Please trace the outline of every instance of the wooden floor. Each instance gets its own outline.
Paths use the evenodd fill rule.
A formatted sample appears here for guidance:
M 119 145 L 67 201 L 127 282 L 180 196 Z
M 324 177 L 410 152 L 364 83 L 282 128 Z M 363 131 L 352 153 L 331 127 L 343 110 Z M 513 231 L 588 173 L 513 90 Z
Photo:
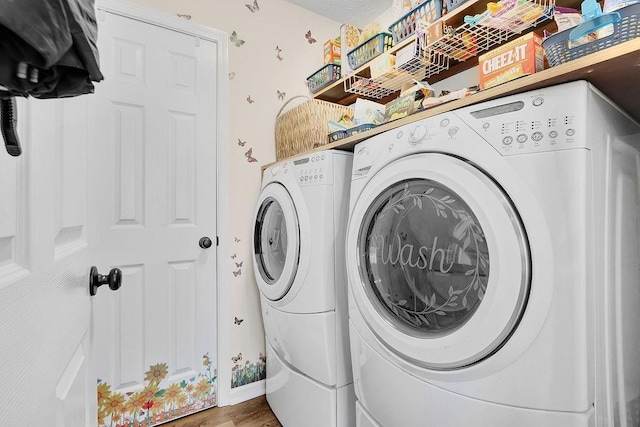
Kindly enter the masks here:
M 265 396 L 260 397 L 235 405 L 223 407 L 218 407 L 203 411 L 162 425 L 164 427 L 282 427 L 268 405 Z

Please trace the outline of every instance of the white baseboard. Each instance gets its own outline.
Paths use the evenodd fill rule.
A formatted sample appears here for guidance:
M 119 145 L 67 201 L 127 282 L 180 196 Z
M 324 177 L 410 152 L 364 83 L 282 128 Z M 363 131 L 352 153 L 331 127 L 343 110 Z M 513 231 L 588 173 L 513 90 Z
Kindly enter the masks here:
M 250 400 L 256 397 L 264 395 L 266 392 L 266 380 L 261 380 L 242 386 L 231 389 L 229 393 L 228 399 L 225 399 L 224 402 L 219 402 L 219 406 L 234 405 L 245 401 Z

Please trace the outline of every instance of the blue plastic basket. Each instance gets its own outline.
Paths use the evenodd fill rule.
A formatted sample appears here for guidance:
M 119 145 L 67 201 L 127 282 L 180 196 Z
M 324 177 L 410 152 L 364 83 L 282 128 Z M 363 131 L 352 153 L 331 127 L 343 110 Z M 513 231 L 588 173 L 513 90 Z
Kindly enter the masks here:
M 556 66 L 618 44 L 640 37 L 640 4 L 633 4 L 617 10 L 611 14 L 603 15 L 603 17 L 609 15 L 619 14 L 620 19 L 613 23 L 607 25 L 613 25 L 613 33 L 605 37 L 577 46 L 571 46 L 571 39 L 570 34 L 574 31 L 574 37 L 581 36 L 580 28 L 583 24 L 591 30 L 598 29 L 587 21 L 580 26 L 560 32 L 553 35 L 547 38 L 543 41 L 542 46 L 549 62 L 550 66 Z
M 356 135 L 360 133 L 365 132 L 377 126 L 379 126 L 372 123 L 365 123 L 365 124 L 357 126 L 353 128 L 349 129 L 347 129 L 347 136 L 351 136 Z
M 417 28 L 417 24 L 424 18 L 430 23 L 434 22 L 442 16 L 442 0 L 427 0 L 410 11 L 389 27 L 389 30 L 392 34 L 394 43 L 398 43 L 414 34 Z
M 364 64 L 385 52 L 393 46 L 393 39 L 391 34 L 383 32 L 374 36 L 357 46 L 346 55 L 352 70 L 355 70 Z
M 339 130 L 329 134 L 328 137 L 329 143 L 333 142 L 367 131 L 376 127 L 376 124 L 363 124 L 358 126 L 357 126 L 344 130 Z
M 446 13 L 448 13 L 455 9 L 457 7 L 461 5 L 467 1 L 468 0 L 446 0 Z
M 331 133 L 328 136 L 329 143 L 337 141 L 346 137 L 347 135 L 347 130 L 339 130 Z
M 311 93 L 315 93 L 319 91 L 330 84 L 340 79 L 341 75 L 341 66 L 334 64 L 327 64 L 315 72 L 307 78 L 307 82 L 309 89 Z

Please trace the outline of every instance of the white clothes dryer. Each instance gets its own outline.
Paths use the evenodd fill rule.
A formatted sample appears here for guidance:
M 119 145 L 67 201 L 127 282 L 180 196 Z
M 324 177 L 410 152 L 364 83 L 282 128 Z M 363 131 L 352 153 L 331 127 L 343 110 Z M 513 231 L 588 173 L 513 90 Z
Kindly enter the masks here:
M 329 426 L 344 427 L 355 425 L 355 397 L 353 389 L 348 336 L 347 283 L 344 253 L 352 154 L 340 151 L 324 151 L 291 159 L 277 164 L 265 170 L 255 215 L 254 238 L 254 270 L 261 297 L 261 306 L 266 338 L 267 362 L 266 397 L 274 413 L 285 427 L 310 426 L 325 427 Z
M 640 351 L 640 127 L 586 82 L 575 82 L 490 101 L 409 124 L 364 141 L 355 147 L 347 244 L 347 267 L 350 291 L 349 312 L 358 426 L 419 427 L 428 425 L 512 427 L 637 426 L 639 421 Z

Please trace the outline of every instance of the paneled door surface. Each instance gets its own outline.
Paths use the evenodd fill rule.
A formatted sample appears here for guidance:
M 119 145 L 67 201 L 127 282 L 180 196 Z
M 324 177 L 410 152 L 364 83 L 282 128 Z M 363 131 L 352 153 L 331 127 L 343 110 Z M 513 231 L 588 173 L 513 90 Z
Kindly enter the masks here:
M 94 349 L 98 378 L 99 426 L 155 424 L 216 404 L 216 118 L 216 43 L 136 19 L 102 10 L 98 12 L 99 48 L 105 81 L 96 86 L 97 143 L 89 156 L 93 191 L 90 195 L 90 211 L 97 219 L 95 240 L 99 242 L 98 266 L 104 271 L 117 266 L 124 273 L 120 292 L 99 292 L 93 302 L 95 329 Z
M 96 425 L 95 383 L 90 362 L 90 335 L 91 305 L 88 287 L 91 246 L 87 240 L 88 217 L 88 196 L 87 141 L 91 131 L 88 118 L 88 96 L 63 100 L 18 100 L 18 131 L 23 147 L 22 157 L 9 157 L 0 144 L 0 397 L 0 425 L 34 427 L 45 426 L 68 427 Z

